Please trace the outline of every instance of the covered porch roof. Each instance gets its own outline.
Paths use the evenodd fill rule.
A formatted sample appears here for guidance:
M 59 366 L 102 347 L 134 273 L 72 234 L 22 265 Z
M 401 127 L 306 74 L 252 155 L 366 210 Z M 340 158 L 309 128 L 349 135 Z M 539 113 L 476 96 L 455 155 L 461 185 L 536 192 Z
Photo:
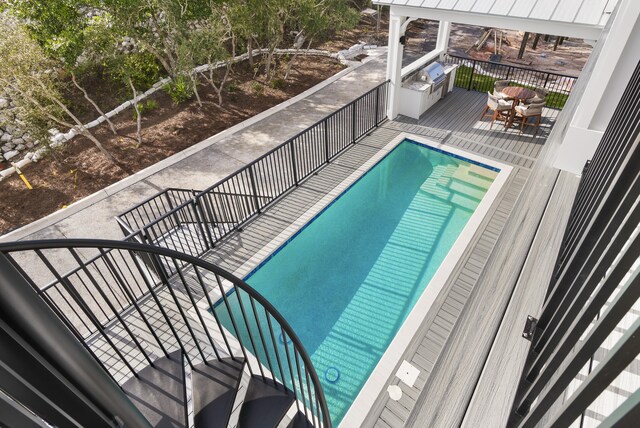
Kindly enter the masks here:
M 594 40 L 598 39 L 603 28 L 619 0 L 373 0 L 375 4 L 391 6 L 397 15 L 451 22 L 533 32 L 568 37 L 573 37 Z

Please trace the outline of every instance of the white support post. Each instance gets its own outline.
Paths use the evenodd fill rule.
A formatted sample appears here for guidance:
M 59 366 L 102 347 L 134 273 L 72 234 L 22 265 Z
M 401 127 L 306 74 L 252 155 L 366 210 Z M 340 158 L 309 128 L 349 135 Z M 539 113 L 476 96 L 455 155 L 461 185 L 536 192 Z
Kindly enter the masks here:
M 396 15 L 392 6 L 390 13 L 387 66 L 387 79 L 390 81 L 388 91 L 387 117 L 392 121 L 398 114 L 399 98 L 398 100 L 399 90 L 402 81 L 401 70 L 402 72 L 403 45 L 399 42 L 404 33 L 403 24 L 405 21 L 406 17 Z
M 436 50 L 441 50 L 443 55 L 447 53 L 449 42 L 451 26 L 451 22 L 447 21 L 440 21 L 439 24 L 437 39 L 436 46 Z

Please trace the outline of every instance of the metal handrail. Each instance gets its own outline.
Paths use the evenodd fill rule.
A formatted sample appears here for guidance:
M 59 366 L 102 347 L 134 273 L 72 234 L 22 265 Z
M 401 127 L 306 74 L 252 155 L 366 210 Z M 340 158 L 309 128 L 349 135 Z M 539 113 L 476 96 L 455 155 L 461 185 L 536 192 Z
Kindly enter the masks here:
M 116 217 L 125 235 L 146 231 L 155 227 L 162 229 L 154 235 L 162 236 L 167 228 L 164 222 L 171 218 L 176 219 L 193 205 L 196 210 L 189 215 L 200 215 L 200 225 L 203 236 L 190 251 L 195 255 L 200 255 L 210 249 L 221 239 L 233 231 L 239 229 L 242 225 L 328 163 L 336 156 L 386 119 L 385 108 L 388 82 L 384 82 L 320 120 L 221 180 L 201 191 L 192 191 L 193 197 L 165 210 L 164 213 L 157 212 L 160 207 L 149 206 L 153 216 L 146 215 L 145 207 L 163 195 L 173 192 L 190 192 L 185 189 L 166 189 L 134 206 Z M 211 207 L 211 201 L 202 200 L 211 195 L 228 195 L 234 193 L 245 199 L 242 204 L 232 204 L 222 207 Z M 228 212 L 223 215 L 239 212 L 247 215 L 236 223 L 225 221 L 216 221 L 216 209 L 222 211 L 232 209 L 233 212 Z M 143 227 L 128 221 L 127 217 L 135 212 L 141 217 L 149 217 L 142 221 Z M 256 170 L 269 173 L 269 177 L 277 177 L 272 182 L 255 173 Z M 212 232 L 211 228 L 217 224 L 236 225 Z M 158 245 L 158 241 L 141 234 L 147 244 Z M 344 131 L 350 127 L 348 142 Z M 263 194 L 265 190 L 275 190 L 269 195 Z M 238 187 L 244 188 L 245 192 L 236 192 Z M 234 188 L 227 192 L 224 187 Z M 297 154 L 300 149 L 304 149 L 302 153 Z M 314 151 L 311 155 L 308 150 Z
M 554 108 L 563 108 L 567 98 L 571 91 L 577 77 L 548 71 L 527 68 L 495 62 L 480 60 L 447 54 L 445 59 L 453 63 L 469 67 L 470 71 L 468 77 L 458 71 L 454 83 L 457 87 L 484 92 L 494 90 L 494 81 L 498 79 L 513 80 L 520 84 L 532 87 L 541 87 L 551 91 L 547 97 L 547 107 Z M 476 70 L 480 65 L 484 65 L 484 70 Z M 490 79 L 478 78 L 480 76 Z
M 478 63 L 485 63 L 493 65 L 497 65 L 525 71 L 532 71 L 532 72 L 549 74 L 562 77 L 577 79 L 579 76 L 568 75 L 536 69 L 527 68 L 509 64 L 505 64 L 498 62 L 492 61 L 480 60 L 469 57 L 465 57 L 457 55 L 447 54 L 445 55 L 449 57 L 463 60 L 474 61 Z
M 256 373 L 246 357 L 246 352 L 252 352 L 259 361 L 261 351 L 255 343 L 261 343 L 268 361 L 270 352 L 265 339 L 271 338 L 273 349 L 278 362 L 282 385 L 286 390 L 288 379 L 281 365 L 285 355 L 280 355 L 275 339 L 280 334 L 273 328 L 272 319 L 276 322 L 281 333 L 289 369 L 292 373 L 297 370 L 300 379 L 300 366 L 298 357 L 303 361 L 303 375 L 310 378 L 313 388 L 301 381 L 291 378 L 292 390 L 299 409 L 302 404 L 304 414 L 314 424 L 317 419 L 319 426 L 332 427 L 327 402 L 318 376 L 304 346 L 290 325 L 272 304 L 257 291 L 245 282 L 224 269 L 198 258 L 165 248 L 123 241 L 76 239 L 49 240 L 0 243 L 0 249 L 36 290 L 39 294 L 91 353 L 109 374 L 114 376 L 91 348 L 89 341 L 97 332 L 82 335 L 80 323 L 73 318 L 80 315 L 65 312 L 55 301 L 56 297 L 40 290 L 37 282 L 14 257 L 18 253 L 30 252 L 36 255 L 48 268 L 67 292 L 67 298 L 75 302 L 95 324 L 99 334 L 107 341 L 127 367 L 137 376 L 137 371 L 116 344 L 109 340 L 99 313 L 90 312 L 91 296 L 83 297 L 80 283 L 74 283 L 73 275 L 61 275 L 43 252 L 47 250 L 67 250 L 88 278 L 110 272 L 116 283 L 110 287 L 102 287 L 96 282 L 93 287 L 100 292 L 120 324 L 133 339 L 143 357 L 149 358 L 145 349 L 139 342 L 145 340 L 134 333 L 123 319 L 128 311 L 137 310 L 161 349 L 167 354 L 164 341 L 160 341 L 155 331 L 139 307 L 151 298 L 156 302 L 178 345 L 191 365 L 200 357 L 206 365 L 207 358 L 202 349 L 208 344 L 193 332 L 191 324 L 199 322 L 211 342 L 211 348 L 219 359 L 218 348 L 224 348 L 222 344 L 215 345 L 210 335 L 209 329 L 199 314 L 196 301 L 184 276 L 185 269 L 176 269 L 176 274 L 170 275 L 163 266 L 167 261 L 184 266 L 191 266 L 204 292 L 205 297 L 227 346 L 230 356 L 234 357 L 225 332 L 215 312 L 215 306 L 206 290 L 206 285 L 218 286 L 236 332 L 236 336 L 251 372 Z M 197 349 L 190 353 L 175 330 L 180 327 L 168 318 L 158 296 L 158 289 L 148 285 L 148 293 L 136 294 L 130 281 L 122 277 L 124 271 L 134 275 L 123 254 L 128 255 L 140 271 L 140 279 L 148 282 L 137 260 L 146 258 L 150 260 L 159 279 L 159 284 L 166 287 L 180 313 Z M 244 325 L 252 342 L 252 347 L 246 346 L 238 331 L 233 312 L 229 309 L 227 291 L 223 289 L 221 279 L 229 282 L 236 293 Z M 81 261 L 77 249 L 93 249 L 99 252 L 98 257 L 91 257 L 89 261 Z M 114 291 L 125 294 L 130 304 L 123 309 Z M 172 279 L 184 287 L 182 304 L 175 293 L 179 291 L 171 283 Z M 250 311 L 245 310 L 239 290 L 249 296 Z M 276 369 L 269 360 L 268 366 L 273 382 L 278 383 Z M 267 325 L 261 325 L 256 302 L 266 315 Z M 205 284 L 203 280 L 207 271 L 217 279 L 213 284 Z M 195 310 L 198 317 L 188 321 L 184 311 Z M 257 365 L 263 381 L 268 380 L 261 363 Z M 106 256 L 117 252 L 124 262 L 117 265 L 115 256 Z M 254 331 L 255 342 L 249 325 L 257 325 L 259 336 Z M 289 352 L 289 339 L 292 345 L 293 362 Z M 190 307 L 184 308 L 184 299 L 192 303 Z M 97 266 L 96 259 L 104 264 L 105 268 Z M 262 328 L 269 332 L 269 336 L 264 335 Z M 253 319 L 247 315 L 253 313 Z M 99 308 L 104 313 L 106 308 Z

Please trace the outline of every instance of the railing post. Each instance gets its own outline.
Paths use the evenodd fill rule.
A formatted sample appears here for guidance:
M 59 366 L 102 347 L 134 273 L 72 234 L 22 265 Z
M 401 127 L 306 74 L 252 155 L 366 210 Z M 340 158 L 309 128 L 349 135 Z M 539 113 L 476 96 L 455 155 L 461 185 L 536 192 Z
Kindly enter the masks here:
M 472 60 L 472 65 L 470 75 L 467 89 L 470 90 L 471 90 L 473 77 L 476 63 L 475 59 L 473 62 Z
M 167 190 L 165 194 L 166 199 L 168 203 L 170 211 L 173 211 L 175 207 L 171 200 L 169 196 L 169 190 Z M 178 215 L 175 211 L 172 217 L 176 224 L 176 227 L 179 227 L 181 223 Z
M 379 111 L 379 94 L 380 86 L 377 86 L 376 89 L 375 108 L 375 127 L 378 127 L 379 125 L 379 116 L 380 118 Z
M 298 186 L 299 184 L 296 162 L 295 147 L 295 140 L 291 140 L 290 143 L 291 148 L 290 148 L 292 167 L 293 174 L 295 185 Z
M 356 101 L 352 102 L 352 143 L 355 144 L 356 140 Z
M 201 206 L 200 197 L 194 193 L 193 204 L 195 205 L 195 209 L 197 218 L 199 222 L 206 231 L 206 237 L 210 240 L 207 244 L 209 249 L 215 247 L 215 242 L 211 233 L 204 211 L 203 207 Z
M 198 201 L 195 195 L 195 190 L 194 192 L 194 196 L 191 202 L 192 208 L 194 212 L 197 223 L 204 240 L 205 244 L 205 252 L 211 248 L 212 248 L 210 233 L 209 229 L 205 222 L 204 222 L 200 212 Z M 201 255 L 202 253 L 197 254 Z
M 328 120 L 329 119 L 325 118 L 323 126 L 324 130 L 324 134 L 325 152 L 326 162 L 328 165 L 330 158 L 329 144 L 328 129 Z
M 259 215 L 261 212 L 260 205 L 258 195 L 256 183 L 253 168 L 254 163 L 250 164 L 248 169 L 254 198 L 254 202 L 256 205 L 256 209 Z

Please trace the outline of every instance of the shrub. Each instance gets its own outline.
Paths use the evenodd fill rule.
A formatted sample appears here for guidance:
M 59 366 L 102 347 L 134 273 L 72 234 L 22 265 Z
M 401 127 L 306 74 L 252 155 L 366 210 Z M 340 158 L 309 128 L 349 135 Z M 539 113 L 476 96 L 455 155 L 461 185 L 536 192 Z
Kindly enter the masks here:
M 284 89 L 286 85 L 286 81 L 283 79 L 278 77 L 271 79 L 270 86 L 274 89 Z
M 192 98 L 194 94 L 194 90 L 191 81 L 185 76 L 179 76 L 172 81 L 163 88 L 172 99 L 175 104 L 179 104 Z
M 254 82 L 251 84 L 251 88 L 254 93 L 259 96 L 263 94 L 264 92 L 264 85 L 258 82 Z
M 142 102 L 138 104 L 138 108 L 140 111 L 141 115 L 144 115 L 150 111 L 157 109 L 159 105 L 157 101 L 152 99 L 150 99 L 145 102 Z M 137 114 L 135 110 L 133 112 L 133 116 L 134 120 L 137 119 Z

